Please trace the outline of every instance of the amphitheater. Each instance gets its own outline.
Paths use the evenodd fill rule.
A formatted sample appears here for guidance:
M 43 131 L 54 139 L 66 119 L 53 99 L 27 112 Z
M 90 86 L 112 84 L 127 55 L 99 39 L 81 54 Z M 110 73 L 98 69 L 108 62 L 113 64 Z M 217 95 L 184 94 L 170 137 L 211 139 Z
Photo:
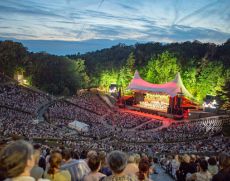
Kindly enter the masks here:
M 19 138 L 23 138 L 36 143 L 41 143 L 50 147 L 59 147 L 63 146 L 73 149 L 80 154 L 83 150 L 102 150 L 108 152 L 115 150 L 121 150 L 130 153 L 140 153 L 153 154 L 160 157 L 164 155 L 182 154 L 186 153 L 191 154 L 206 154 L 210 155 L 217 154 L 224 151 L 229 153 L 230 147 L 230 139 L 223 134 L 223 127 L 230 125 L 229 115 L 221 115 L 193 120 L 176 121 L 172 119 L 125 109 L 121 109 L 115 106 L 109 96 L 97 90 L 84 90 L 72 97 L 55 97 L 34 88 L 20 85 L 16 82 L 1 75 L 0 80 L 0 139 L 2 143 Z M 87 131 L 73 129 L 67 125 L 76 120 L 89 126 Z

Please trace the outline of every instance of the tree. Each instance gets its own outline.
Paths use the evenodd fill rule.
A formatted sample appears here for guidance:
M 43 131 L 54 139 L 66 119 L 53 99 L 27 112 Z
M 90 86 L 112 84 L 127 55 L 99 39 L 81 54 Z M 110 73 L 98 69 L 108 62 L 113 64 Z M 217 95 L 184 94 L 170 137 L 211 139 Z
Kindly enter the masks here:
M 73 60 L 69 59 L 65 57 L 56 56 L 42 53 L 31 54 L 31 61 L 32 63 L 30 73 L 32 76 L 32 81 L 33 85 L 42 89 L 48 92 L 56 95 L 69 94 L 73 94 L 77 91 L 75 90 L 82 88 L 82 85 L 84 81 L 82 79 L 82 70 L 83 72 L 82 64 Z
M 153 83 L 165 83 L 174 79 L 177 72 L 179 72 L 181 68 L 177 61 L 177 58 L 172 54 L 167 51 L 159 55 L 155 58 L 151 58 L 148 62 L 147 66 L 142 70 L 142 72 L 144 75 L 146 80 Z
M 199 66 L 199 71 L 197 77 L 197 87 L 196 98 L 200 101 L 202 101 L 208 94 L 211 95 L 215 96 L 217 93 L 217 91 L 221 90 L 224 83 L 225 78 L 223 77 L 224 73 L 223 66 L 221 63 L 213 62 L 203 61 L 200 67 Z
M 85 87 L 89 87 L 90 78 L 89 77 L 86 72 L 85 60 L 79 59 L 78 58 L 75 62 L 75 66 L 76 70 L 80 76 L 82 80 L 81 82 L 81 84 L 82 82 L 81 87 L 87 88 Z
M 0 72 L 4 72 L 7 75 L 13 78 L 15 72 L 18 66 L 19 67 L 25 67 L 28 61 L 28 53 L 26 48 L 20 43 L 13 42 L 11 41 L 2 41 L 4 42 L 0 42 Z
M 191 66 L 187 67 L 182 73 L 182 76 L 183 82 L 186 88 L 191 94 L 195 96 L 197 92 L 197 69 L 195 67 Z
M 218 92 L 218 94 L 221 98 L 223 102 L 221 105 L 222 108 L 228 110 L 230 109 L 230 81 L 228 80 L 224 86 L 223 85 L 222 90 Z
M 113 70 L 111 71 L 105 71 L 101 73 L 100 78 L 100 88 L 104 90 L 108 91 L 109 87 L 112 83 L 117 83 L 118 75 L 118 73 Z
M 134 72 L 135 58 L 133 53 L 130 53 L 130 54 L 127 60 L 126 61 L 126 65 L 121 68 L 118 75 L 117 83 L 120 88 L 122 88 L 123 94 L 124 92 L 124 91 L 128 86 L 128 85 L 132 78 L 134 74 Z
M 228 69 L 226 70 L 224 75 L 226 79 L 224 80 L 226 80 L 224 85 L 223 85 L 221 90 L 217 91 L 217 95 L 221 98 L 221 102 L 222 101 L 220 106 L 224 109 L 225 109 L 229 110 L 230 108 L 230 69 Z
M 131 52 L 126 62 L 126 68 L 129 69 L 130 72 L 134 73 L 135 69 L 134 71 L 135 60 L 135 57 L 133 53 L 134 52 Z

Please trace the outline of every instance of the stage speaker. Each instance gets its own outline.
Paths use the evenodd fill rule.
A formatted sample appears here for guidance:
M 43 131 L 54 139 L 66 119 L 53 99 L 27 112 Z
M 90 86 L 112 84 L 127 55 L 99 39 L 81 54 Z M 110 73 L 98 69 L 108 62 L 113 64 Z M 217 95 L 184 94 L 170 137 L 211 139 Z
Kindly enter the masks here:
M 177 97 L 177 104 L 178 108 L 180 108 L 182 103 L 182 97 Z

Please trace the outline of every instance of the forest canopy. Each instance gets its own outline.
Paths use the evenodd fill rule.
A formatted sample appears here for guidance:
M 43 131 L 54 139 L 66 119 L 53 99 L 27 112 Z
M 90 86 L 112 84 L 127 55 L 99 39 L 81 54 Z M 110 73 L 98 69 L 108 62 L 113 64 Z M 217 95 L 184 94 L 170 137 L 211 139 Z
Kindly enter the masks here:
M 75 94 L 78 89 L 94 87 L 99 87 L 107 91 L 110 83 L 116 83 L 124 92 L 137 69 L 140 73 L 142 78 L 147 81 L 154 83 L 164 83 L 173 80 L 177 72 L 180 72 L 185 86 L 198 101 L 202 101 L 207 95 L 219 95 L 225 102 L 229 101 L 227 86 L 229 88 L 230 72 L 230 40 L 229 40 L 221 45 L 217 45 L 209 43 L 202 43 L 197 41 L 191 42 L 164 44 L 156 43 L 137 44 L 133 46 L 127 46 L 123 44 L 119 44 L 110 48 L 82 54 L 59 56 L 51 55 L 44 52 L 36 53 L 29 52 L 21 43 L 9 41 L 0 42 L 0 72 L 12 77 L 20 70 L 28 80 L 31 85 L 55 95 L 70 95 Z

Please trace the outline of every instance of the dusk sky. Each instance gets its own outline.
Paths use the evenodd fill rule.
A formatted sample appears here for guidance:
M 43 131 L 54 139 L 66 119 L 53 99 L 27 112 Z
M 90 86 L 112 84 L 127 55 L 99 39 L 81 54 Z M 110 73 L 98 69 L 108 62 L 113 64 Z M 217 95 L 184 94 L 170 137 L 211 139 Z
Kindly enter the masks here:
M 198 40 L 204 42 L 224 43 L 230 36 L 230 0 L 4 0 L 0 0 L 0 39 L 36 40 L 61 40 L 61 42 L 70 41 L 77 41 L 78 44 L 85 41 L 88 42 L 101 39 L 116 43 L 119 42 L 147 42 L 151 41 L 158 42 L 177 42 Z M 35 47 L 29 47 L 32 51 Z M 43 48 L 46 52 L 46 47 Z

